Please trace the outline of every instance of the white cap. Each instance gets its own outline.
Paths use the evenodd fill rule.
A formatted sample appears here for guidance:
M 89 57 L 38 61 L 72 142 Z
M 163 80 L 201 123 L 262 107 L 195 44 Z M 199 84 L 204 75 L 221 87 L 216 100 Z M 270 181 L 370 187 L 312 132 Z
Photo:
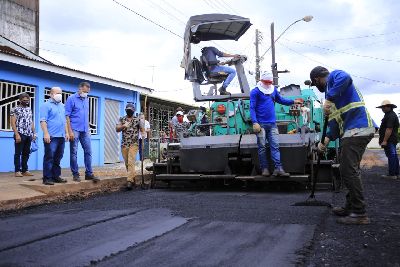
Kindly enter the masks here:
M 273 80 L 273 76 L 272 74 L 267 72 L 263 72 L 261 75 L 260 80 L 266 80 L 271 81 Z
M 182 115 L 183 117 L 184 113 L 181 111 L 179 111 L 175 114 L 178 115 Z

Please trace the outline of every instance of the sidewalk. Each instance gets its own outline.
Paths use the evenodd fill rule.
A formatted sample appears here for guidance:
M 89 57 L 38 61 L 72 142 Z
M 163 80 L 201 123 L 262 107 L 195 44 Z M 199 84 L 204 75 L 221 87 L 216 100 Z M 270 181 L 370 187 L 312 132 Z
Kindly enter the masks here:
M 124 187 L 126 183 L 126 178 L 127 174 L 123 163 L 118 163 L 114 164 L 110 164 L 100 167 L 94 167 L 94 174 L 100 178 L 100 182 L 95 183 L 91 181 L 84 181 L 84 168 L 80 168 L 81 183 L 72 181 L 72 175 L 70 169 L 62 169 L 62 173 L 61 177 L 68 181 L 64 184 L 57 184 L 50 186 L 42 184 L 42 171 L 31 171 L 35 176 L 25 177 L 15 177 L 13 172 L 0 173 L 0 211 L 12 210 L 40 204 L 79 198 L 84 198 L 97 193 L 117 191 Z M 141 175 L 141 162 L 136 162 L 137 175 Z M 150 182 L 151 174 L 144 169 L 146 182 Z M 152 163 L 150 161 L 146 161 L 144 167 Z

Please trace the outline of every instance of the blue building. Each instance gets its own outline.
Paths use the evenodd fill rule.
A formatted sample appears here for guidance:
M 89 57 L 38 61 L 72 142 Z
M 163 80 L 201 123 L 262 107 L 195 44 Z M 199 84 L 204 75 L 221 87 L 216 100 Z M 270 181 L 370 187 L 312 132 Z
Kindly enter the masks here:
M 120 116 L 124 114 L 124 107 L 127 102 L 135 103 L 138 112 L 140 108 L 140 94 L 149 94 L 151 89 L 120 81 L 56 65 L 42 59 L 29 57 L 11 49 L 6 49 L 0 45 L 0 172 L 14 171 L 14 165 L 13 161 L 14 147 L 13 134 L 10 123 L 10 110 L 18 104 L 18 95 L 25 92 L 31 96 L 31 107 L 33 111 L 36 130 L 38 134 L 39 150 L 29 157 L 29 170 L 41 170 L 43 163 L 43 133 L 40 128 L 39 119 L 39 108 L 46 100 L 51 87 L 57 86 L 63 88 L 63 103 L 70 94 L 77 92 L 78 84 L 82 81 L 87 81 L 92 85 L 89 97 L 90 105 L 90 125 L 92 137 L 92 150 L 93 166 L 100 166 L 106 163 L 112 163 L 120 161 L 120 139 L 115 130 L 115 126 Z M 65 168 L 69 167 L 69 146 L 67 143 L 61 165 Z M 80 146 L 78 153 L 78 160 L 79 166 L 83 166 L 83 152 Z

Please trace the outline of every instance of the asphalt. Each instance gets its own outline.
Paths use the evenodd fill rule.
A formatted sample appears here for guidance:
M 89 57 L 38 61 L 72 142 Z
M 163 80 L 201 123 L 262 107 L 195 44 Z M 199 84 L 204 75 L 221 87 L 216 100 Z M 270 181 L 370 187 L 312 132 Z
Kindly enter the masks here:
M 242 188 L 213 188 L 193 187 L 109 193 L 82 200 L 48 204 L 0 214 L 0 266 L 218 266 L 400 266 L 400 218 L 399 214 L 400 196 L 398 190 L 399 180 L 382 180 L 378 175 L 384 173 L 383 167 L 369 167 L 363 171 L 366 199 L 372 224 L 364 226 L 345 226 L 337 224 L 327 207 L 310 207 L 292 206 L 296 202 L 306 200 L 308 191 L 286 190 L 282 187 L 271 190 L 257 190 Z M 344 192 L 318 191 L 317 199 L 340 205 L 344 198 Z

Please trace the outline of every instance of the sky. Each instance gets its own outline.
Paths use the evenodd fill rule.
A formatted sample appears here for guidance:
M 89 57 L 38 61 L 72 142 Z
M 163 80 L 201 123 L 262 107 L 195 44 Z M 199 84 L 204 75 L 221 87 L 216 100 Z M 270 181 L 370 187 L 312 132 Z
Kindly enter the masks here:
M 265 52 L 270 45 L 270 23 L 275 22 L 275 37 L 282 32 L 293 22 L 307 15 L 315 17 L 311 22 L 298 22 L 289 29 L 276 44 L 276 59 L 279 71 L 287 69 L 290 73 L 280 74 L 279 83 L 282 87 L 291 83 L 303 85 L 313 67 L 321 64 L 330 70 L 339 69 L 348 72 L 363 95 L 369 111 L 378 125 L 383 116 L 382 111 L 375 108 L 386 98 L 400 106 L 400 17 L 400 1 L 394 0 L 379 1 L 371 0 L 283 0 L 279 1 L 267 0 L 140 0 L 116 0 L 133 11 L 126 10 L 112 0 L 40 0 L 40 55 L 56 64 L 65 66 L 155 89 L 153 96 L 194 104 L 191 82 L 184 80 L 184 71 L 180 66 L 183 53 L 183 36 L 186 23 L 190 16 L 209 13 L 227 13 L 249 18 L 253 25 L 238 41 L 217 41 L 211 44 L 224 52 L 248 55 L 248 60 L 244 65 L 251 88 L 255 83 L 254 71 L 255 67 L 255 30 L 259 28 L 263 37 L 260 48 L 261 53 Z M 261 64 L 261 71 L 270 71 L 271 53 L 267 52 Z M 199 56 L 201 47 L 211 45 L 208 41 L 192 47 L 192 56 Z M 131 11 L 136 12 L 169 30 L 162 29 Z M 230 86 L 230 92 L 239 91 L 237 79 Z

